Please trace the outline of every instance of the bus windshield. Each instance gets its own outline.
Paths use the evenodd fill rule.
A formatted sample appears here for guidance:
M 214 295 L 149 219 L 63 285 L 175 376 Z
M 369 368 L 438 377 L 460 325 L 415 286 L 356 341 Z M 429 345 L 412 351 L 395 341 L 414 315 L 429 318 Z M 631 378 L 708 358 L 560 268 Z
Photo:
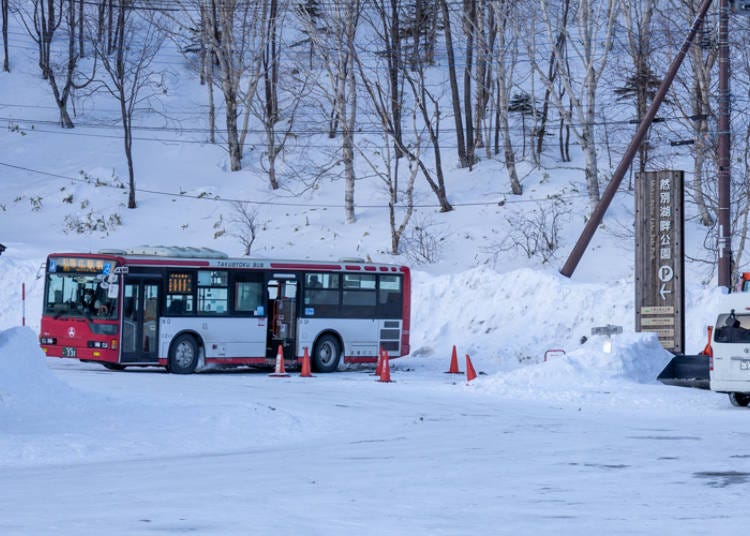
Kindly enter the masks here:
M 117 286 L 104 272 L 108 270 L 97 273 L 93 270 L 81 271 L 67 267 L 61 270 L 48 270 L 44 306 L 44 314 L 57 318 L 62 316 L 104 319 L 116 319 L 118 310 Z M 52 260 L 50 266 L 55 266 Z

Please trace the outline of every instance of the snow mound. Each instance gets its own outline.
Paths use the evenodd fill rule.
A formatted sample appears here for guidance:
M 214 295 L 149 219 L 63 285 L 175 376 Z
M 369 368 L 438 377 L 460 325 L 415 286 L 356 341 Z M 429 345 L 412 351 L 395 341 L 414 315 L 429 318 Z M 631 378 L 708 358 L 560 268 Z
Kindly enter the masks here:
M 58 379 L 46 366 L 44 353 L 39 346 L 36 334 L 29 327 L 16 327 L 0 332 L 0 410 L 10 407 L 21 408 L 54 407 L 64 403 L 65 398 L 75 397 L 77 392 Z
M 578 349 L 560 357 L 553 358 L 546 362 L 516 370 L 508 374 L 508 378 L 545 386 L 565 385 L 569 382 L 580 384 L 595 384 L 612 380 L 623 380 L 641 383 L 653 383 L 658 374 L 666 365 L 672 357 L 660 344 L 655 334 L 649 333 L 632 333 L 615 336 L 611 352 L 606 352 L 603 347 L 606 338 L 594 337 Z
M 655 379 L 673 356 L 660 345 L 654 333 L 627 333 L 613 337 L 611 353 L 604 350 L 605 337 L 593 337 L 585 344 L 576 350 L 544 362 L 519 368 L 509 372 L 495 374 L 486 380 L 484 388 L 491 392 L 521 398 L 541 398 L 579 402 L 602 394 L 619 399 L 627 392 L 638 388 L 638 384 L 659 384 Z

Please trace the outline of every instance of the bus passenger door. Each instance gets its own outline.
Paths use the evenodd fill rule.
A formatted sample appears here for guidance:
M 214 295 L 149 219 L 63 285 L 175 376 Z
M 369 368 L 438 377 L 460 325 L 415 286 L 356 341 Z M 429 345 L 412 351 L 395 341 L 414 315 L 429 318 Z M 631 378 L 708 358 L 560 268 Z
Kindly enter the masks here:
M 296 359 L 297 289 L 297 279 L 275 279 L 268 282 L 269 314 L 267 358 L 274 358 L 277 354 L 279 344 L 283 347 L 284 359 Z
M 153 279 L 130 279 L 125 281 L 123 301 L 123 318 L 121 363 L 158 363 L 158 330 L 160 299 L 160 281 Z

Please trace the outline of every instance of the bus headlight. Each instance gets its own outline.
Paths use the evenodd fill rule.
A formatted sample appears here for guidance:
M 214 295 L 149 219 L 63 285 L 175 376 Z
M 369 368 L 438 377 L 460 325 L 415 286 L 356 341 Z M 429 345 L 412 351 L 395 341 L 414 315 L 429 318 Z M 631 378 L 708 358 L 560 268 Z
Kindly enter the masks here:
M 40 340 L 40 344 L 47 345 L 55 345 L 58 343 L 57 342 L 56 338 L 50 337 L 41 337 Z
M 107 349 L 109 346 L 107 342 L 99 341 L 88 341 L 86 345 L 90 348 Z

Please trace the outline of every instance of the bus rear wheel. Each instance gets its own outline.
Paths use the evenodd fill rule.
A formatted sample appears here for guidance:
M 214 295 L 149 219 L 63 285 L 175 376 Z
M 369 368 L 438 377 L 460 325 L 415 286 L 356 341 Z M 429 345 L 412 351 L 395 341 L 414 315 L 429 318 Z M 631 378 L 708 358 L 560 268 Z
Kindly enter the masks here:
M 199 356 L 198 345 L 194 337 L 185 333 L 176 338 L 171 345 L 168 361 L 168 371 L 177 374 L 190 374 L 194 372 L 197 366 Z
M 333 372 L 338 368 L 341 355 L 341 350 L 338 340 L 332 335 L 328 334 L 320 337 L 315 346 L 313 353 L 313 366 L 316 372 L 326 373 Z
M 729 400 L 733 406 L 742 407 L 747 407 L 750 402 L 750 395 L 743 393 L 731 392 L 733 393 L 729 393 Z

